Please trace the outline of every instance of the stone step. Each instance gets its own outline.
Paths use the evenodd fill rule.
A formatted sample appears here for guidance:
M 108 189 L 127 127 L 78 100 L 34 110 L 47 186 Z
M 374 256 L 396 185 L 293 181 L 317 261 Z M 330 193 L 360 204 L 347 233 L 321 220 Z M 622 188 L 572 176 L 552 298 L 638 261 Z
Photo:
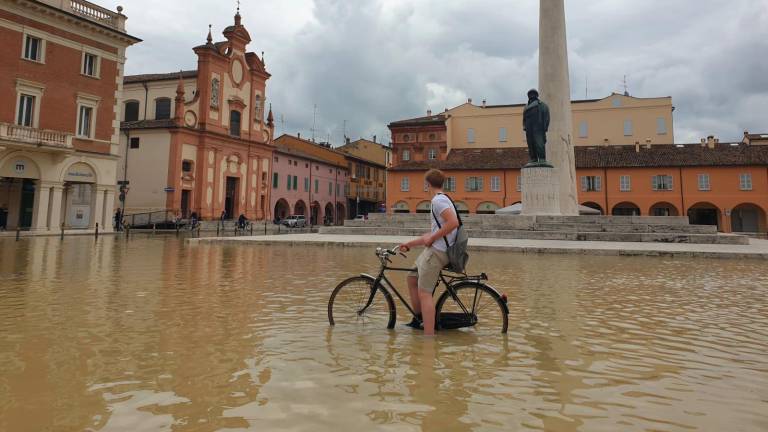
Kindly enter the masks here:
M 463 222 L 468 229 L 499 230 L 561 231 L 570 232 L 615 232 L 638 233 L 677 233 L 700 234 L 717 234 L 717 226 L 699 225 L 677 225 L 643 224 L 639 223 L 631 224 L 617 224 L 613 223 L 603 224 L 577 223 L 564 224 L 542 223 L 532 223 L 526 220 L 513 220 L 503 224 L 498 221 L 487 220 L 481 222 L 468 220 Z M 378 227 L 387 228 L 428 229 L 431 221 L 419 221 L 397 220 L 389 222 L 372 220 L 365 221 L 355 220 L 345 222 L 346 227 L 360 227 L 373 228 Z
M 546 231 L 467 229 L 469 237 L 517 239 L 544 240 L 600 241 L 627 242 L 653 242 L 676 243 L 714 244 L 749 244 L 748 238 L 740 235 L 675 233 L 671 232 L 661 233 L 649 232 L 589 232 L 552 230 Z M 323 227 L 318 231 L 322 234 L 360 235 L 380 235 L 417 236 L 425 233 L 425 228 L 370 227 L 345 227 Z
M 617 224 L 621 225 L 632 224 L 659 225 L 689 225 L 688 217 L 682 216 L 611 216 L 595 215 L 567 216 L 535 216 L 513 215 L 484 215 L 472 214 L 470 215 L 462 215 L 462 220 L 469 224 L 476 223 L 484 224 L 509 223 L 513 221 L 526 221 L 523 223 L 535 223 L 546 224 L 550 223 L 561 224 L 585 223 L 606 224 Z M 431 214 L 394 214 L 370 213 L 367 221 L 358 220 L 354 222 L 362 222 L 375 223 L 384 222 L 388 223 L 400 221 L 408 222 L 427 221 L 431 218 Z

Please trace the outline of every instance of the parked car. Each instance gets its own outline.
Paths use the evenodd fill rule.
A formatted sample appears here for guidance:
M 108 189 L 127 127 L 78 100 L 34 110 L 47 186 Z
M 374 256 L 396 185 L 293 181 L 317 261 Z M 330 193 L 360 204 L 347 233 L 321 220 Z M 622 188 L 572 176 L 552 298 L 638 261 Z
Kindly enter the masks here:
M 293 228 L 306 227 L 306 220 L 305 216 L 301 215 L 294 215 L 290 216 L 282 221 L 282 224 L 288 227 Z

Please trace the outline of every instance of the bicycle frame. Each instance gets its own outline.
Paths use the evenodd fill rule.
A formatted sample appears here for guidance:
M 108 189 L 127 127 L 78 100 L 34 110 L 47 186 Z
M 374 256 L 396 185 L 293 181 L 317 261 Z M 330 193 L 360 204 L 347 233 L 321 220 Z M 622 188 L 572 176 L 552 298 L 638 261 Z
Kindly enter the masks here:
M 388 266 L 382 261 L 382 265 L 378 274 L 374 279 L 374 287 L 368 300 L 361 310 L 357 313 L 361 316 L 372 303 L 378 289 L 387 289 L 383 284 L 384 282 L 414 317 L 417 315 L 406 299 L 402 296 L 394 285 L 385 275 L 386 271 L 412 272 L 416 270 L 412 268 L 392 267 Z M 487 275 L 483 273 L 477 276 L 469 276 L 465 274 L 462 276 L 447 276 L 441 271 L 432 293 L 433 296 L 441 282 L 445 285 L 446 289 L 461 308 L 464 314 L 471 314 L 467 308 L 458 297 L 451 286 L 457 282 L 473 281 L 478 283 L 487 279 Z M 471 310 L 474 310 L 474 303 Z M 370 275 L 365 275 L 372 278 Z

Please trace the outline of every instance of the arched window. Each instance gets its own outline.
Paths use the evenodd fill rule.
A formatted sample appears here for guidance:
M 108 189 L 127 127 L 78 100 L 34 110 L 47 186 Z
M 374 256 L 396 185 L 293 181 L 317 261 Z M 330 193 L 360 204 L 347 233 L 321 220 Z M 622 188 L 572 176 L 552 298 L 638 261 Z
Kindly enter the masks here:
M 170 98 L 157 98 L 155 101 L 155 119 L 159 120 L 164 119 L 170 119 L 171 109 L 171 102 Z
M 139 115 L 139 101 L 129 101 L 125 103 L 124 112 L 124 121 L 138 121 Z
M 233 136 L 240 137 L 241 123 L 241 113 L 233 109 L 230 113 L 230 134 Z
M 260 94 L 255 96 L 254 105 L 254 117 L 257 122 L 261 122 L 262 120 L 262 102 Z

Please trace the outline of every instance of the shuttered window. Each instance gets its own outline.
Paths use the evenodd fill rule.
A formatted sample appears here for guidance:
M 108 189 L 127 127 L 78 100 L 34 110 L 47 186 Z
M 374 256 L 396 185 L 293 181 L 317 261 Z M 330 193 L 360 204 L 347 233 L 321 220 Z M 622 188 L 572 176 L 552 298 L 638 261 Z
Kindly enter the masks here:
M 492 176 L 491 179 L 491 191 L 496 192 L 502 191 L 501 190 L 501 180 L 499 176 Z
M 401 180 L 401 191 L 406 192 L 407 192 L 410 190 L 409 179 L 408 177 L 403 177 Z
M 631 177 L 628 175 L 623 175 L 621 176 L 620 177 L 620 191 L 625 192 L 631 191 Z
M 581 190 L 584 192 L 595 192 L 601 190 L 601 176 L 581 176 Z
M 710 183 L 710 176 L 707 174 L 698 174 L 698 190 L 703 191 L 709 191 L 711 186 Z
M 657 175 L 652 177 L 652 189 L 655 191 L 669 191 L 673 190 L 673 181 L 672 176 L 668 175 Z
M 467 177 L 465 180 L 465 191 L 472 192 L 479 192 L 483 191 L 483 179 L 482 175 L 477 177 Z

